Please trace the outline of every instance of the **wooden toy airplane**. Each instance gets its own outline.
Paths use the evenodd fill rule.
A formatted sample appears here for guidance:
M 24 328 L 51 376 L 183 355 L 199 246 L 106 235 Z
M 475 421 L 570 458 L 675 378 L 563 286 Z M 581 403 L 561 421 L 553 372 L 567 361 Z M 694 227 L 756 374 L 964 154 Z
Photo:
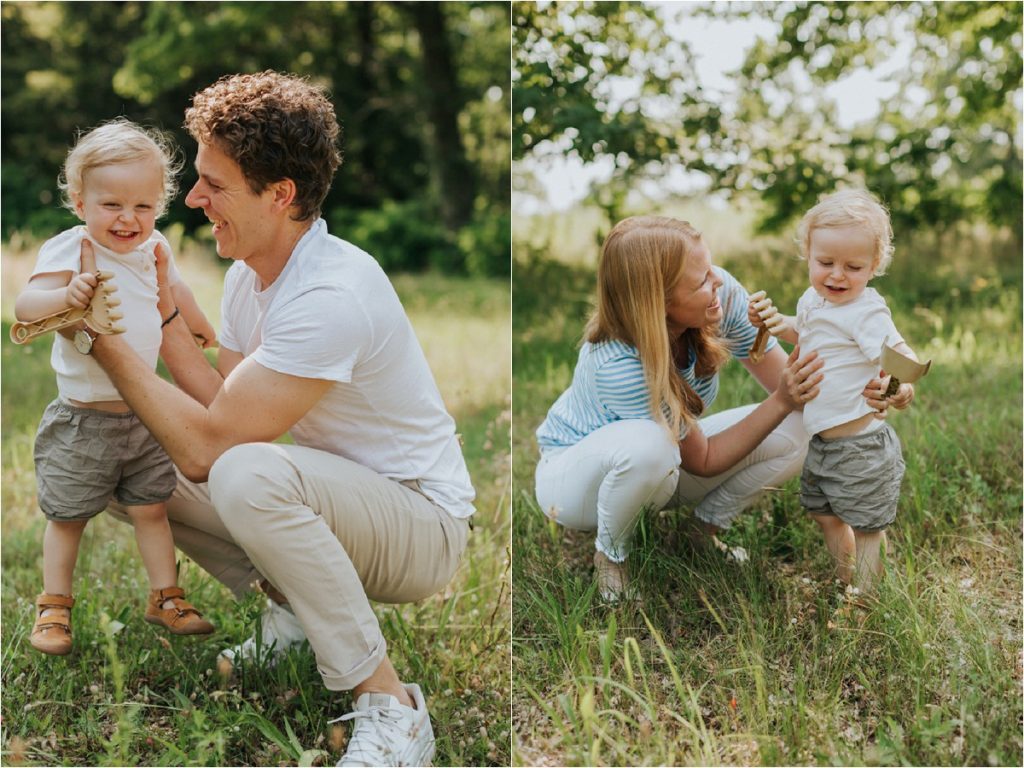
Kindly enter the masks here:
M 96 270 L 95 274 L 98 282 L 92 300 L 87 308 L 69 308 L 30 322 L 17 322 L 12 325 L 10 335 L 14 344 L 24 344 L 42 335 L 74 325 L 82 321 L 97 334 L 117 334 L 125 332 L 125 328 L 116 322 L 123 319 L 123 313 L 115 309 L 122 302 L 114 295 L 117 289 L 112 280 L 113 272 Z
M 883 342 L 880 358 L 880 368 L 892 376 L 883 396 L 887 398 L 895 395 L 899 388 L 901 382 L 914 383 L 924 376 L 930 370 L 931 360 L 922 364 L 898 352 L 887 344 Z

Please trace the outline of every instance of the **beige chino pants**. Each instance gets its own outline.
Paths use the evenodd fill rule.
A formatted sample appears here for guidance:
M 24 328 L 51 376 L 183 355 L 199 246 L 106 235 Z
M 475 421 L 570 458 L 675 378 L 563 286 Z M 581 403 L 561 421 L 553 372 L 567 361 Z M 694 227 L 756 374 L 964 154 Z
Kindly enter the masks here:
M 369 600 L 390 603 L 412 602 L 434 594 L 451 580 L 468 540 L 468 520 L 453 517 L 415 489 L 383 477 L 354 462 L 323 451 L 292 445 L 253 443 L 232 447 L 213 464 L 208 483 L 195 484 L 180 476 L 175 494 L 168 503 L 168 517 L 176 546 L 240 597 L 260 578 L 266 578 L 287 597 L 310 642 L 326 688 L 347 691 L 370 676 L 386 656 L 386 644 Z M 116 503 L 109 511 L 119 519 L 128 520 Z

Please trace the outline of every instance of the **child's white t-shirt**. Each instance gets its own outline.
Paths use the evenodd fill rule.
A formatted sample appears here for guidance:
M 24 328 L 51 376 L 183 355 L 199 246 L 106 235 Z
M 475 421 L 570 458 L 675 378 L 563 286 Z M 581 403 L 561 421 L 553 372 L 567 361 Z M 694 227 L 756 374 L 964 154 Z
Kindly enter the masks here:
M 894 345 L 904 341 L 892 321 L 891 311 L 877 291 L 869 287 L 853 302 L 837 305 L 819 296 L 813 288 L 808 288 L 798 302 L 796 322 L 802 356 L 815 350 L 825 362 L 819 395 L 804 406 L 803 416 L 805 429 L 812 435 L 874 412 L 861 394 L 868 381 L 879 374 L 879 362 L 883 343 Z
M 129 345 L 150 367 L 155 368 L 162 339 L 160 314 L 157 305 L 158 294 L 154 250 L 158 243 L 163 245 L 170 259 L 169 276 L 171 284 L 180 279 L 173 261 L 170 245 L 163 235 L 155 231 L 148 240 L 130 253 L 118 254 L 98 244 L 90 237 L 84 224 L 67 230 L 45 242 L 39 252 L 32 276 L 68 271 L 75 277 L 81 269 L 81 243 L 86 236 L 93 243 L 97 269 L 113 272 L 117 291 L 115 295 L 121 303 L 118 309 L 125 317 L 120 322 L 126 329 L 123 337 Z M 91 356 L 78 352 L 70 340 L 55 332 L 50 362 L 56 374 L 59 394 L 64 398 L 83 402 L 114 401 L 123 399 L 107 375 Z
M 261 291 L 257 274 L 243 262 L 235 262 L 225 277 L 222 317 L 221 346 L 252 358 L 265 368 L 289 375 L 333 381 L 334 385 L 289 431 L 295 443 L 337 454 L 396 481 L 418 480 L 424 494 L 457 518 L 473 514 L 473 490 L 452 419 L 448 414 L 425 357 L 399 299 L 385 273 L 371 256 L 353 245 L 330 235 L 322 218 L 299 241 L 283 271 L 269 287 Z

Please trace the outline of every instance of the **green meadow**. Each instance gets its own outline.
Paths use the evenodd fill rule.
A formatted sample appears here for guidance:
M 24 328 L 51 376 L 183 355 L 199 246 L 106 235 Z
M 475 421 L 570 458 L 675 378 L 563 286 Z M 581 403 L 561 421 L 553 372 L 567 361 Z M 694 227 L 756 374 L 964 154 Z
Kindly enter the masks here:
M 722 536 L 725 545 L 745 548 L 750 560 L 740 565 L 717 550 L 695 551 L 684 533 L 693 515 L 687 507 L 644 515 L 639 524 L 629 570 L 639 586 L 639 599 L 611 608 L 598 601 L 592 574 L 593 535 L 562 529 L 547 520 L 533 498 L 533 472 L 538 456 L 533 432 L 572 377 L 582 328 L 594 290 L 600 216 L 591 210 L 516 219 L 513 278 L 513 765 L 1020 765 L 1022 761 L 1021 636 L 1021 245 L 979 229 L 951 228 L 945 237 L 896 232 L 896 257 L 889 274 L 872 283 L 887 298 L 898 327 L 921 357 L 935 361 L 911 408 L 890 417 L 902 441 L 907 467 L 897 519 L 890 532 L 886 575 L 870 612 L 853 607 L 834 577 L 820 534 L 798 505 L 798 480 L 771 489 Z M 790 239 L 751 236 L 751 212 L 715 210 L 690 204 L 645 211 L 687 217 L 703 230 L 716 263 L 725 266 L 751 291 L 763 288 L 789 313 L 806 285 L 806 271 Z M 764 394 L 737 362 L 724 369 L 715 411 L 759 400 Z
M 41 589 L 41 539 L 45 520 L 36 507 L 32 451 L 35 428 L 44 407 L 56 394 L 46 338 L 20 348 L 7 339 L 14 299 L 31 270 L 35 245 L 16 240 L 3 249 L 2 424 L 2 521 L 3 763 L 15 765 L 334 765 L 344 748 L 348 729 L 326 723 L 351 709 L 351 697 L 325 690 L 307 645 L 276 666 L 242 665 L 231 677 L 222 677 L 215 662 L 218 651 L 251 635 L 262 607 L 256 594 L 239 605 L 221 585 L 181 556 L 181 584 L 219 628 L 209 639 L 198 641 L 167 636 L 141 620 L 148 588 L 130 528 L 102 515 L 87 526 L 75 576 L 74 653 L 66 657 L 45 657 L 28 646 L 36 595 Z M 438 765 L 509 764 L 508 696 L 510 663 L 509 610 L 509 298 L 507 281 L 404 274 L 393 278 L 460 432 L 477 495 L 477 514 L 466 557 L 446 591 L 414 605 L 375 606 L 395 665 L 403 679 L 419 682 L 427 696 L 437 739 Z M 177 262 L 210 318 L 217 324 L 223 269 L 213 263 L 210 247 L 185 246 Z

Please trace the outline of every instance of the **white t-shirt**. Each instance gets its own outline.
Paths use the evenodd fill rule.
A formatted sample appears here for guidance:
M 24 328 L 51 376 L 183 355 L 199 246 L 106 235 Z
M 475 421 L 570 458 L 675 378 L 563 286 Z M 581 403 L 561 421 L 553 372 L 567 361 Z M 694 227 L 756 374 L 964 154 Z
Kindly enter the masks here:
M 333 381 L 334 385 L 289 431 L 296 443 L 342 456 L 395 481 L 419 480 L 421 491 L 456 518 L 473 515 L 474 493 L 452 420 L 448 414 L 413 329 L 387 276 L 372 257 L 353 245 L 330 235 L 322 218 L 317 220 L 296 246 L 280 276 L 262 292 L 257 274 L 243 262 L 236 262 L 225 276 L 220 346 L 251 357 L 262 366 L 284 374 Z
M 816 350 L 825 362 L 819 395 L 804 406 L 803 417 L 806 430 L 812 435 L 874 412 L 861 394 L 868 381 L 879 374 L 879 362 L 883 343 L 894 345 L 904 341 L 893 323 L 891 314 L 884 300 L 876 290 L 869 287 L 853 302 L 838 305 L 824 299 L 811 288 L 807 289 L 798 302 L 796 319 L 801 355 Z
M 98 269 L 112 272 L 117 290 L 115 296 L 122 302 L 118 309 L 125 317 L 120 323 L 126 330 L 122 336 L 133 350 L 151 367 L 155 368 L 161 343 L 161 319 L 157 305 L 158 294 L 154 250 L 158 243 L 162 244 L 170 259 L 169 278 L 172 283 L 180 280 L 167 239 L 157 231 L 144 243 L 130 253 L 118 254 L 98 244 L 90 237 L 84 224 L 67 230 L 45 242 L 39 252 L 32 276 L 43 274 L 70 271 L 73 277 L 81 271 L 81 242 L 87 237 L 93 245 Z M 62 397 L 82 402 L 121 400 L 121 396 L 107 375 L 91 356 L 82 354 L 75 349 L 72 341 L 55 333 L 50 362 L 56 374 L 58 390 Z

